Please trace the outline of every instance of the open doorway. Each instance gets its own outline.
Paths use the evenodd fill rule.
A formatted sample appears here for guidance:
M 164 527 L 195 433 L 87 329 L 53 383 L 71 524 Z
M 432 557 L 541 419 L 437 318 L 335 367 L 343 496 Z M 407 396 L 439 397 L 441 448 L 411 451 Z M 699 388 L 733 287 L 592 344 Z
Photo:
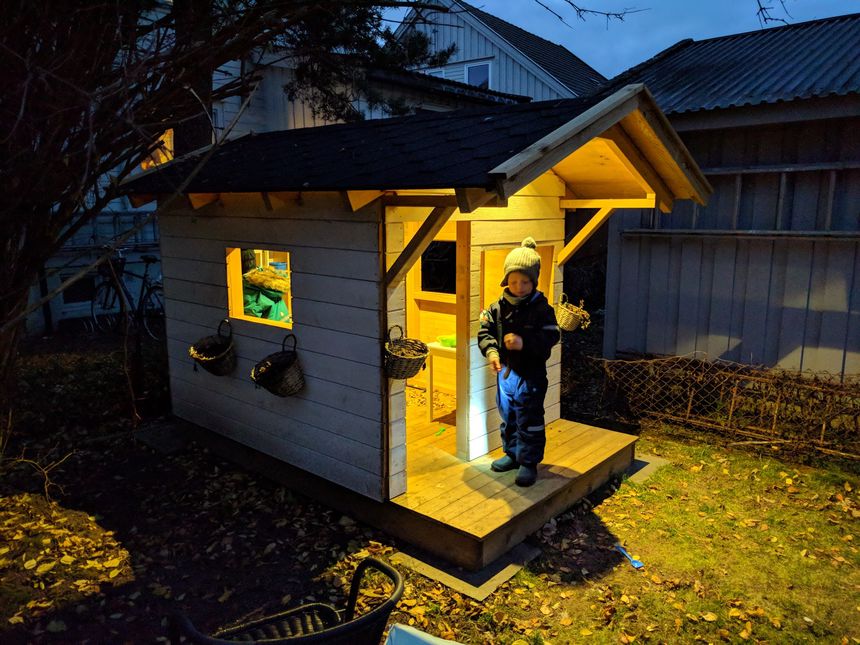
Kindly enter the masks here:
M 405 280 L 406 318 L 406 336 L 424 341 L 430 350 L 425 369 L 406 382 L 406 400 L 407 446 L 413 451 L 422 447 L 430 447 L 452 455 L 456 454 L 456 295 L 456 224 L 450 223 L 444 226 L 408 273 Z M 406 239 L 410 239 L 418 230 L 419 222 L 406 222 L 404 231 Z

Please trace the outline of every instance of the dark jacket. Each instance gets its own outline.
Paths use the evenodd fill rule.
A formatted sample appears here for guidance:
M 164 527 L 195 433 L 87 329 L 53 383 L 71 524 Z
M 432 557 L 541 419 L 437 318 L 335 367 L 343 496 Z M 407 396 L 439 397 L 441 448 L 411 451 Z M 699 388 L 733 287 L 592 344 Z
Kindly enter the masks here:
M 486 310 L 481 312 L 478 336 L 479 347 L 484 357 L 493 349 L 498 352 L 503 365 L 508 366 L 518 375 L 527 378 L 546 376 L 546 362 L 550 355 L 552 347 L 560 340 L 560 334 L 554 310 L 540 291 L 535 290 L 531 298 L 523 304 L 513 306 L 503 295 Z M 518 351 L 507 351 L 502 338 L 508 333 L 519 334 L 523 339 L 523 349 Z

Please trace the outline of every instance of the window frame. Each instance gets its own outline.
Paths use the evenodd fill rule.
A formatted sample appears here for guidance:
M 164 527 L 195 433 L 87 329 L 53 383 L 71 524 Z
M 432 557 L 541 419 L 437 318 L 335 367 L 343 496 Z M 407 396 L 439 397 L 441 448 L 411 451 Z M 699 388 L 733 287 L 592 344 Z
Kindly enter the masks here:
M 465 84 L 481 89 L 491 90 L 492 88 L 491 78 L 492 74 L 492 61 L 487 60 L 479 62 L 466 63 L 464 67 L 464 80 Z M 482 67 L 480 66 L 486 66 L 487 70 L 487 85 L 484 87 L 469 82 L 469 73 L 472 68 Z
M 229 318 L 277 327 L 283 329 L 293 329 L 295 322 L 293 314 L 292 261 L 292 251 L 282 248 L 254 248 L 255 251 L 286 253 L 288 258 L 288 267 L 287 271 L 291 282 L 290 288 L 286 302 L 290 317 L 290 322 L 283 322 L 244 314 L 244 289 L 242 279 L 242 261 L 241 254 L 243 248 L 249 248 L 245 246 L 230 246 L 225 249 L 225 261 L 227 277 L 227 308 Z

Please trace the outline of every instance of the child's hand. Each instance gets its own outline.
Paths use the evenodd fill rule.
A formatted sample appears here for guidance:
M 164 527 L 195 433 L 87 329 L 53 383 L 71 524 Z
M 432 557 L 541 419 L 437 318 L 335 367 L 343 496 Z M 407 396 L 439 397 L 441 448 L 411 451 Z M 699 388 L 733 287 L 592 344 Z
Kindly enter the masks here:
M 493 353 L 489 358 L 489 362 L 491 367 L 495 373 L 499 373 L 501 371 L 502 367 L 498 354 Z
M 523 346 L 523 340 L 521 336 L 511 333 L 509 333 L 504 336 L 503 340 L 505 344 L 505 347 L 509 350 L 522 350 Z

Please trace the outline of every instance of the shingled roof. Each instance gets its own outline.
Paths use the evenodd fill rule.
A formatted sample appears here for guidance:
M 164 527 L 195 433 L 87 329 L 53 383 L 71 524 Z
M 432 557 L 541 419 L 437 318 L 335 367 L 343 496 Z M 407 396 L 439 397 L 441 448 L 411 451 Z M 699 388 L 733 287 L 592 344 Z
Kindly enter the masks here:
M 630 83 L 645 83 L 665 114 L 690 112 L 829 96 L 842 96 L 860 93 L 860 14 L 852 14 L 697 41 L 688 39 L 680 42 L 610 80 L 604 89 L 607 94 Z
M 188 193 L 367 190 L 422 188 L 492 188 L 493 181 L 489 174 L 492 169 L 599 102 L 598 97 L 570 99 L 462 110 L 248 135 L 232 140 L 219 147 L 186 189 Z M 177 161 L 129 180 L 126 186 L 129 193 L 152 194 L 173 192 L 199 160 L 199 153 Z
M 553 43 L 477 8 L 461 0 L 456 0 L 468 13 L 481 22 L 551 75 L 578 96 L 590 93 L 607 79 L 563 46 Z

